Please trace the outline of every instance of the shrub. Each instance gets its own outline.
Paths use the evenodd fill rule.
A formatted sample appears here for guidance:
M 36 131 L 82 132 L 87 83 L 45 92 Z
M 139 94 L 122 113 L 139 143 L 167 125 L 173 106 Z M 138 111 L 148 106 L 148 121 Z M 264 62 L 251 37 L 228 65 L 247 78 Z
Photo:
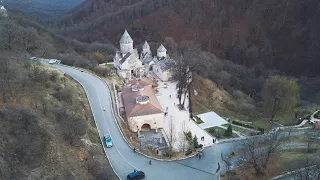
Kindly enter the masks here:
M 198 139 L 196 135 L 195 135 L 193 139 L 193 144 L 195 148 L 198 148 L 199 144 L 198 143 Z
M 50 77 L 49 77 L 51 81 L 56 82 L 58 80 L 59 74 L 56 72 L 51 72 Z
M 115 53 L 117 49 L 114 45 L 110 44 L 94 43 L 92 43 L 92 45 L 91 43 L 87 49 L 87 52 L 91 53 L 94 52 L 98 51 L 101 52 L 110 54 L 114 54 Z
M 228 137 L 232 136 L 232 127 L 230 123 L 227 129 L 224 133 L 224 136 Z
M 187 156 L 191 154 L 192 152 L 192 150 L 190 149 L 188 149 L 185 154 Z
M 111 70 L 97 66 L 94 68 L 94 72 L 98 73 L 100 75 L 105 77 L 110 75 L 111 71 Z
M 64 101 L 70 103 L 72 103 L 73 91 L 71 88 L 67 87 L 68 88 L 64 88 L 58 91 L 53 94 L 52 95 L 57 99 L 60 101 Z
M 194 150 L 194 145 L 192 135 L 193 134 L 189 131 L 184 133 L 189 145 L 191 148 L 191 150 Z

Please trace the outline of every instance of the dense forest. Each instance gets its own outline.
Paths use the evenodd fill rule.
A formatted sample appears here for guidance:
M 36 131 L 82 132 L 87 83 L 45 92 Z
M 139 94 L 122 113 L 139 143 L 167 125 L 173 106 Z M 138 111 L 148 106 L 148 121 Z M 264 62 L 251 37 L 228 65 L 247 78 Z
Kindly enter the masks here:
M 202 49 L 213 53 L 217 56 L 248 67 L 262 65 L 270 69 L 275 68 L 286 73 L 297 77 L 302 76 L 318 76 L 320 65 L 318 59 L 320 55 L 318 51 L 320 34 L 317 19 L 320 14 L 318 7 L 320 1 L 314 0 L 299 1 L 295 0 L 229 0 L 225 1 L 219 0 L 180 0 L 176 1 L 170 0 L 139 0 L 123 1 L 101 0 L 89 0 L 81 7 L 59 19 L 55 24 L 61 34 L 87 42 L 101 41 L 100 42 L 117 44 L 124 28 L 128 29 L 136 42 L 141 43 L 146 39 L 150 41 L 160 41 L 167 37 L 171 37 L 178 42 L 182 40 L 192 40 L 201 44 Z

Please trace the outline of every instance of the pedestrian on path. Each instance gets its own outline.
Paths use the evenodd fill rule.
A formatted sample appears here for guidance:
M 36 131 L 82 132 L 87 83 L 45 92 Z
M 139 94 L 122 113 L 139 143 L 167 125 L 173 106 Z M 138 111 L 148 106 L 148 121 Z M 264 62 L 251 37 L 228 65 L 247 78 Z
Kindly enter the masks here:
M 205 138 L 203 135 L 203 140 L 204 142 L 204 138 Z
M 171 99 L 171 95 L 169 95 L 170 100 Z
M 134 153 L 136 152 L 135 146 L 133 149 Z
M 149 160 L 149 165 L 151 165 L 151 160 Z
M 199 160 L 201 160 L 201 153 L 199 153 Z

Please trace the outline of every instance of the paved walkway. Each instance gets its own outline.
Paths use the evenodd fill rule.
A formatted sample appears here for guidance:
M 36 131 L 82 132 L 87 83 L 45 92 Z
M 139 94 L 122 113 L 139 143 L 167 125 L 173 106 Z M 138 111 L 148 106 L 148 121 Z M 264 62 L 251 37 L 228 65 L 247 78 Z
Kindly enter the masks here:
M 209 146 L 213 144 L 213 137 L 196 124 L 193 120 L 190 120 L 189 111 L 188 112 L 189 105 L 189 101 L 187 96 L 185 102 L 185 110 L 179 110 L 178 107 L 179 101 L 177 97 L 176 83 L 168 82 L 158 82 L 159 86 L 155 89 L 158 91 L 156 95 L 164 111 L 168 113 L 164 121 L 164 130 L 169 137 L 170 131 L 171 121 L 174 128 L 174 138 L 177 142 L 173 144 L 173 150 L 177 151 L 182 148 L 182 140 L 181 140 L 184 136 L 183 131 L 191 131 L 192 135 L 197 135 L 199 144 L 203 144 L 205 147 Z M 204 137 L 204 141 L 201 141 L 201 137 Z M 182 95 L 182 100 L 184 97 Z
M 203 114 L 196 115 L 203 121 L 205 122 L 199 125 L 202 129 L 204 129 L 212 127 L 219 126 L 224 124 L 228 124 L 228 122 L 217 114 L 215 112 L 211 111 L 212 112 L 208 112 Z

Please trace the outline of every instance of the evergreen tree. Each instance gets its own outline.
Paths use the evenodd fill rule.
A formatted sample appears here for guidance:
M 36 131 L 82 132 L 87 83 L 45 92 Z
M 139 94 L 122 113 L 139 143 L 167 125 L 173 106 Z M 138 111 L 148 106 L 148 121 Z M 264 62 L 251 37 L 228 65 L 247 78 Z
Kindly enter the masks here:
M 198 145 L 198 140 L 196 134 L 193 139 L 194 147 L 195 148 L 196 148 L 200 145 Z
M 232 128 L 231 124 L 230 124 L 227 129 L 224 133 L 224 136 L 229 137 L 232 135 Z

